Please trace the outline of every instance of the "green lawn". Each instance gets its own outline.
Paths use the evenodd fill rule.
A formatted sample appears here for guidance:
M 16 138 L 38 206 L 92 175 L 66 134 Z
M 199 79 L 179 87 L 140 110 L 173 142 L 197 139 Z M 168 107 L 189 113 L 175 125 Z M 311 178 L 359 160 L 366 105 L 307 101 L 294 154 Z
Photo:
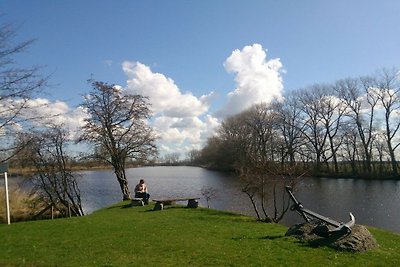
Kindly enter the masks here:
M 189 209 L 177 206 L 160 211 L 152 211 L 153 205 L 141 207 L 126 207 L 128 202 L 123 202 L 84 217 L 43 221 L 23 222 L 10 225 L 0 225 L 0 266 L 204 266 L 400 266 L 400 235 L 372 228 L 370 230 L 381 245 L 379 249 L 364 253 L 339 252 L 326 247 L 312 248 L 290 237 L 284 237 L 287 228 L 281 225 L 268 224 L 257 222 L 254 218 L 207 209 Z

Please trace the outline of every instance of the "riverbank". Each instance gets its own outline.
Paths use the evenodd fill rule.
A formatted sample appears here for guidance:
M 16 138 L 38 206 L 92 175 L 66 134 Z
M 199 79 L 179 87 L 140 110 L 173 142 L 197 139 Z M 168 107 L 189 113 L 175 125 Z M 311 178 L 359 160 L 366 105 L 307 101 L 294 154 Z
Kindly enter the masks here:
M 363 253 L 339 252 L 325 247 L 313 248 L 300 243 L 296 239 L 283 236 L 288 228 L 281 225 L 260 223 L 251 217 L 208 209 L 189 209 L 177 206 L 160 211 L 152 211 L 153 205 L 141 207 L 130 207 L 128 202 L 122 202 L 107 208 L 97 211 L 88 216 L 53 220 L 15 223 L 10 225 L 0 225 L 0 266 L 136 266 L 141 265 L 156 266 L 308 266 L 338 265 L 345 266 L 357 264 L 357 266 L 396 266 L 400 261 L 400 235 L 373 228 L 368 228 L 381 245 L 379 249 Z

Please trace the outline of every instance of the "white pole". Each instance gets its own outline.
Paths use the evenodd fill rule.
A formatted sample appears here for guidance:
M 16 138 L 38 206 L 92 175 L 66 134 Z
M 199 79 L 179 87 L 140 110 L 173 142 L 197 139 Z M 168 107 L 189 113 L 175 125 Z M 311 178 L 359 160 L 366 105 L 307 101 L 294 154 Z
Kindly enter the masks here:
M 6 204 L 7 220 L 7 224 L 10 224 L 10 213 L 9 200 L 8 189 L 8 185 L 7 172 L 4 172 L 5 180 L 5 196 Z

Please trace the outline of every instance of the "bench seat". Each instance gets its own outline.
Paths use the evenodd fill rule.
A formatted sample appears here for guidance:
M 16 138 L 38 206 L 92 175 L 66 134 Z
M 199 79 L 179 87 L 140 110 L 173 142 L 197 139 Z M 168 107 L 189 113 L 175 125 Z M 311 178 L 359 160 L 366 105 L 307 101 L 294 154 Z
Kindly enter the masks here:
M 186 197 L 188 198 L 183 198 L 165 199 L 154 199 L 153 201 L 157 202 L 156 203 L 154 209 L 155 210 L 163 210 L 163 207 L 166 205 L 171 205 L 176 202 L 181 201 L 188 201 L 187 206 L 189 208 L 197 208 L 198 206 L 198 199 L 199 201 L 200 197 Z
M 143 198 L 132 198 L 131 201 L 131 206 L 144 206 L 145 202 L 144 204 Z

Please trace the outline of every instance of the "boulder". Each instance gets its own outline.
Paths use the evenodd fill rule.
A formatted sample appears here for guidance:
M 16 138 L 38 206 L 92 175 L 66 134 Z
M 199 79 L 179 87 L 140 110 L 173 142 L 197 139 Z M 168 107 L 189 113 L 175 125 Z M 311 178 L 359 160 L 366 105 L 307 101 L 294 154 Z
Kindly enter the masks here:
M 327 228 L 324 224 L 324 226 L 308 223 L 301 224 L 297 224 L 289 228 L 287 232 L 286 231 L 286 236 L 293 236 L 304 242 L 308 243 L 313 246 L 328 246 L 335 249 L 356 252 L 361 252 L 371 250 L 377 248 L 379 246 L 376 240 L 368 230 L 365 226 L 356 224 L 351 228 L 351 233 L 335 233 L 324 237 L 320 236 L 315 233 L 323 227 Z

